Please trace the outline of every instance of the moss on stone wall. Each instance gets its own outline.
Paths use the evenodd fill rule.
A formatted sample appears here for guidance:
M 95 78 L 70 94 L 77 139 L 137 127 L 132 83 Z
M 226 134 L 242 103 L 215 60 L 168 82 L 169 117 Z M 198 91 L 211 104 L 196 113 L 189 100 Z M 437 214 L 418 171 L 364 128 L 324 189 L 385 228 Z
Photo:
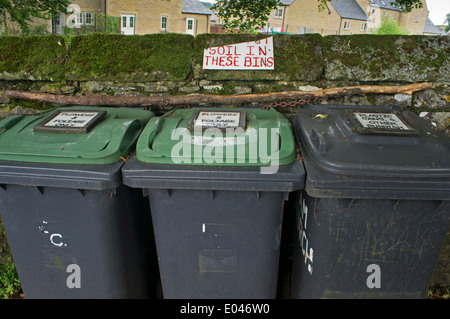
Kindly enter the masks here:
M 64 79 L 64 58 L 66 54 L 66 43 L 62 36 L 36 36 L 32 37 L 0 36 L 0 78 L 6 80 L 13 80 L 17 79 L 24 80 L 51 80 L 56 81 Z
M 0 37 L 0 78 L 6 80 L 48 80 L 52 81 L 73 80 L 155 81 L 171 79 L 184 80 L 189 76 L 191 69 L 192 43 L 193 36 L 178 34 L 160 34 L 125 36 L 119 35 L 91 34 L 71 37 L 60 36 L 10 37 L 4 36 Z
M 159 34 L 126 36 L 120 35 L 113 35 L 93 34 L 73 37 L 71 45 L 71 57 L 66 66 L 67 73 L 66 77 L 70 79 L 130 81 L 154 81 L 172 79 L 185 80 L 190 73 L 192 49 L 192 36 L 179 34 Z
M 0 37 L 0 80 L 65 81 L 104 81 L 127 82 L 186 81 L 194 80 L 219 81 L 340 81 L 367 82 L 385 81 L 396 82 L 450 81 L 450 37 L 353 35 L 349 36 L 292 35 L 278 34 L 274 36 L 274 49 L 275 69 L 271 71 L 246 71 L 202 70 L 203 50 L 209 47 L 219 46 L 258 40 L 269 36 L 264 34 L 202 34 L 195 37 L 188 35 L 168 33 L 130 36 L 97 34 L 73 36 Z
M 323 39 L 324 53 L 326 64 L 325 79 L 330 80 L 376 81 L 396 81 L 401 82 L 430 81 L 448 81 L 450 73 L 450 37 L 425 36 L 371 35 L 352 35 L 350 36 L 328 36 Z

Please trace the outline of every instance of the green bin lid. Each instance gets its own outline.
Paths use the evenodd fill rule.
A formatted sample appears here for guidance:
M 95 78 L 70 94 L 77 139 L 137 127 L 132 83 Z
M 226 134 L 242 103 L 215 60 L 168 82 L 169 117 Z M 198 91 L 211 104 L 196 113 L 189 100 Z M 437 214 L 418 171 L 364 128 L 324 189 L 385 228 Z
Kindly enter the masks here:
M 117 162 L 124 158 L 132 151 L 138 137 L 144 126 L 155 115 L 150 111 L 126 108 L 91 107 L 75 106 L 58 107 L 50 111 L 32 115 L 17 115 L 8 117 L 0 121 L 0 160 L 46 163 L 75 164 L 108 164 Z
M 236 166 L 261 166 L 270 165 L 275 162 L 279 165 L 291 164 L 295 159 L 295 143 L 290 123 L 282 114 L 271 108 L 267 110 L 251 108 L 210 108 L 175 109 L 161 117 L 152 118 L 147 124 L 138 140 L 136 148 L 136 156 L 139 161 L 149 163 L 192 165 Z

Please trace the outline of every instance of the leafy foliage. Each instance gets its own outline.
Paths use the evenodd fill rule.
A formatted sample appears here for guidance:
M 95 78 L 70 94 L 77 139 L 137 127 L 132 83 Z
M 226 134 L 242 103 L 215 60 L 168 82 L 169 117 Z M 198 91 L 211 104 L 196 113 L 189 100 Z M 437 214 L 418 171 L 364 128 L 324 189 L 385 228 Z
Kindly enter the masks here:
M 37 18 L 50 19 L 58 13 L 61 12 L 65 12 L 70 2 L 69 0 L 0 0 L 0 24 L 6 24 L 6 17 L 9 16 L 10 21 L 16 22 L 25 33 L 29 32 L 31 22 L 33 18 Z
M 394 0 L 396 1 L 391 1 L 391 5 L 398 7 L 399 7 L 406 12 L 409 12 L 413 10 L 414 9 L 418 9 L 423 7 L 423 3 L 421 2 L 424 0 Z
M 222 28 L 227 31 L 230 32 L 236 31 L 240 33 L 243 32 L 255 32 L 258 27 L 264 27 L 267 23 L 271 11 L 282 5 L 281 0 L 218 0 L 211 9 L 216 12 L 219 17 L 223 19 Z M 392 0 L 391 4 L 398 7 L 407 12 L 409 12 L 415 8 L 423 8 L 423 0 Z M 326 9 L 332 0 L 318 0 L 318 11 L 320 12 Z
M 446 16 L 446 21 L 443 23 L 447 23 L 447 26 L 445 28 L 445 32 L 446 32 L 450 31 L 450 14 L 449 12 Z
M 4 299 L 9 299 L 13 294 L 17 293 L 21 289 L 21 285 L 18 276 L 14 262 L 9 258 L 5 264 L 0 264 L 0 297 Z
M 374 34 L 383 35 L 405 35 L 409 34 L 407 30 L 403 28 L 398 25 L 396 20 L 386 15 L 382 17 L 382 22 L 380 28 L 377 29 L 374 33 Z
M 217 15 L 223 19 L 222 28 L 231 32 L 236 29 L 240 32 L 251 32 L 255 31 L 257 27 L 264 27 L 269 18 L 270 12 L 278 6 L 281 5 L 280 0 L 218 0 L 211 9 L 217 13 Z

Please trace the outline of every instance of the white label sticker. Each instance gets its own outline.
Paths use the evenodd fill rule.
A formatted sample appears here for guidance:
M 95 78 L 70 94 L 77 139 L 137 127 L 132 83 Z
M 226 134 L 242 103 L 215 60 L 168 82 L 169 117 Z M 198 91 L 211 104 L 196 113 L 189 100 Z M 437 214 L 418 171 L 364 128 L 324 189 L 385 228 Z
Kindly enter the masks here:
M 61 127 L 68 128 L 66 127 L 77 128 L 83 128 L 93 119 L 100 113 L 96 112 L 72 112 L 62 112 L 56 116 L 51 120 L 44 125 L 46 127 Z
M 396 114 L 390 113 L 353 113 L 364 128 L 380 129 L 387 130 L 410 130 L 399 118 Z
M 240 112 L 200 112 L 196 120 L 195 121 L 194 126 L 203 127 L 210 127 L 223 128 L 227 127 L 231 128 L 235 128 L 239 127 L 240 119 Z

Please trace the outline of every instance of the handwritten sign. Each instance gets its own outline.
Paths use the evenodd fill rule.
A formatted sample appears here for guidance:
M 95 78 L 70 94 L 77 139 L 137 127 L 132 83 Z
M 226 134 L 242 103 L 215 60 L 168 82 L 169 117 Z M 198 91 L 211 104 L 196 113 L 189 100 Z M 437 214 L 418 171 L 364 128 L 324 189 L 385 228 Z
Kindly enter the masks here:
M 273 37 L 269 37 L 261 40 L 216 47 L 212 47 L 204 50 L 203 63 L 203 69 L 218 70 L 274 70 L 273 41 Z

